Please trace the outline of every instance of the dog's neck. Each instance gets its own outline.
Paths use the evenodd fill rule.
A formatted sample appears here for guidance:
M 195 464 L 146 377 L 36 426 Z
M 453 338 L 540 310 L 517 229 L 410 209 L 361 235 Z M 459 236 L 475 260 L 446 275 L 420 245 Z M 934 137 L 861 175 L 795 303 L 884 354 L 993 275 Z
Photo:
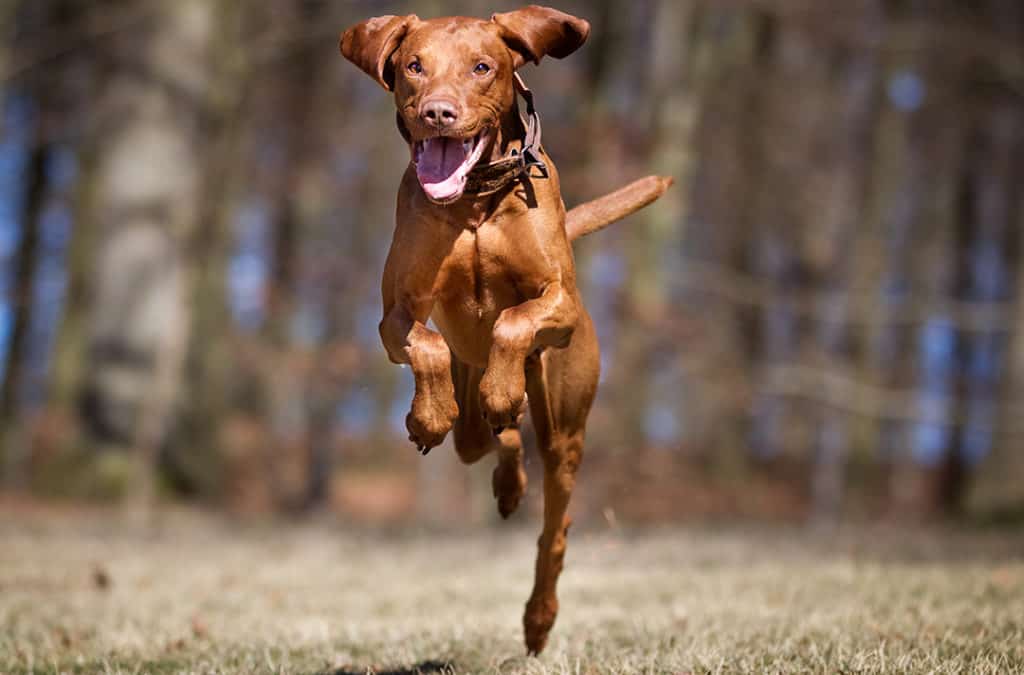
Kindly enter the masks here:
M 521 152 L 526 134 L 526 129 L 521 118 L 518 103 L 514 101 L 511 107 L 502 114 L 497 134 L 489 153 L 489 162 L 495 162 L 506 158 L 514 148 Z

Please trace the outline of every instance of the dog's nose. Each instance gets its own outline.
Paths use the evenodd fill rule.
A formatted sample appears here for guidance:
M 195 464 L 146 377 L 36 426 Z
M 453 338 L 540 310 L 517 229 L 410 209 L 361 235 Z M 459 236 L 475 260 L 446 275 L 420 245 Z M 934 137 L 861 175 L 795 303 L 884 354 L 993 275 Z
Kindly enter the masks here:
M 456 122 L 458 118 L 457 108 L 453 102 L 443 99 L 434 99 L 422 103 L 420 117 L 427 125 L 439 128 L 450 126 Z

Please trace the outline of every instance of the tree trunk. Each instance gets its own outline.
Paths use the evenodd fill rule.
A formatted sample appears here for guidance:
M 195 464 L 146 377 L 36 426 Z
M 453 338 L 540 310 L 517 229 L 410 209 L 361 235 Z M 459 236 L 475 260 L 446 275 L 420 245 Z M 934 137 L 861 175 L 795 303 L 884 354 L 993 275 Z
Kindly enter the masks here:
M 686 357 L 695 376 L 690 381 L 694 427 L 691 438 L 701 459 L 729 474 L 744 470 L 750 440 L 749 406 L 750 306 L 740 306 L 722 289 L 718 278 L 746 270 L 745 245 L 747 217 L 738 198 L 758 178 L 749 135 L 756 126 L 762 104 L 757 83 L 764 73 L 759 69 L 772 19 L 757 11 L 704 6 L 693 35 L 705 45 L 696 57 L 704 61 L 702 79 L 709 83 L 697 128 L 693 150 L 701 160 L 690 185 L 681 186 L 688 191 L 689 221 L 684 247 L 687 268 L 682 272 L 691 276 L 680 301 L 684 306 L 701 307 L 701 316 L 689 317 L 699 330 Z
M 0 467 L 8 487 L 25 488 L 25 459 L 27 455 L 22 432 L 20 401 L 27 358 L 29 332 L 33 314 L 35 279 L 40 246 L 40 218 L 45 202 L 47 188 L 46 163 L 51 148 L 45 137 L 41 115 L 37 114 L 36 125 L 39 130 L 34 139 L 26 172 L 26 191 L 20 226 L 20 240 L 16 251 L 10 300 L 12 319 L 12 326 L 7 345 L 0 387 Z
M 253 10 L 243 0 L 220 0 L 216 5 L 216 33 L 222 37 L 211 46 L 209 57 L 209 99 L 206 108 L 206 135 L 211 139 L 202 169 L 205 176 L 199 198 L 199 223 L 188 242 L 187 279 L 191 317 L 185 372 L 186 395 L 182 403 L 181 430 L 168 454 L 178 480 L 190 489 L 207 496 L 214 494 L 221 486 L 221 428 L 229 409 L 228 385 L 233 365 L 231 350 L 231 318 L 227 294 L 227 278 L 235 200 L 240 172 L 240 150 L 244 136 L 243 116 L 250 88 L 252 58 L 247 55 L 244 38 L 245 20 Z
M 88 334 L 89 318 L 94 298 L 93 285 L 99 235 L 98 221 L 93 208 L 96 189 L 97 156 L 100 144 L 93 140 L 86 140 L 79 153 L 79 175 L 74 198 L 75 225 L 72 231 L 66 255 L 66 270 L 67 278 L 63 310 L 58 327 L 52 358 L 48 401 L 58 417 L 64 420 L 74 420 L 76 408 L 82 398 L 88 351 Z
M 104 139 L 99 151 L 95 191 L 91 205 L 101 236 L 90 331 L 84 414 L 89 428 L 111 447 L 133 448 L 139 468 L 139 494 L 146 500 L 152 495 L 156 462 L 171 424 L 182 383 L 181 374 L 191 320 L 187 289 L 190 243 L 201 226 L 199 205 L 203 175 L 201 151 L 204 146 L 211 83 L 210 48 L 217 38 L 217 5 L 203 0 L 186 0 L 161 6 L 143 29 L 116 36 L 110 46 L 111 69 L 96 107 L 96 134 Z
M 882 88 L 880 58 L 876 46 L 841 46 L 823 59 L 839 65 L 841 76 L 834 78 L 827 117 L 835 123 L 821 125 L 818 142 L 828 149 L 824 167 L 815 173 L 808 162 L 808 175 L 821 174 L 821 182 L 810 181 L 814 192 L 804 203 L 822 222 L 816 229 L 814 215 L 807 224 L 808 257 L 816 287 L 821 294 L 839 293 L 846 301 L 815 309 L 815 351 L 811 359 L 823 372 L 856 373 L 853 322 L 859 309 L 853 299 L 858 293 L 855 262 L 849 254 L 867 232 L 867 191 L 870 180 L 871 152 L 874 143 Z M 812 519 L 819 524 L 834 525 L 844 512 L 847 483 L 847 469 L 856 440 L 857 424 L 853 423 L 851 411 L 837 408 L 834 400 L 817 401 L 817 424 L 811 481 Z M 881 32 L 883 17 L 878 3 L 864 3 L 864 16 L 858 25 L 868 36 Z
M 1020 387 L 1023 326 L 1009 322 L 1009 329 L 993 329 L 970 334 L 964 352 L 963 430 L 946 458 L 939 497 L 943 509 L 948 513 L 958 513 L 965 507 L 995 515 L 1024 506 L 1024 462 L 1020 461 L 1024 427 L 1019 423 L 1024 395 Z M 1024 306 L 1020 249 L 1024 239 L 1021 230 L 1024 203 L 1015 188 L 1024 182 L 1024 107 L 1012 97 L 995 105 L 991 113 L 979 119 L 979 136 L 971 139 L 972 160 L 964 171 L 964 227 L 973 244 L 966 248 L 965 285 L 971 301 L 1012 307 L 1014 299 L 1019 317 Z M 980 469 L 974 478 L 973 467 Z

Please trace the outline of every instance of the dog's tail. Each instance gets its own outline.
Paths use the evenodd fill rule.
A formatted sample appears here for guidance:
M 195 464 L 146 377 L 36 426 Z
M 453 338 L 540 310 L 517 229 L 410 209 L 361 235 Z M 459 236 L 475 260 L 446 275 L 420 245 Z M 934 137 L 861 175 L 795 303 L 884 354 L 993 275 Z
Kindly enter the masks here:
M 607 195 L 577 206 L 569 211 L 566 216 L 566 228 L 569 240 L 573 241 L 588 234 L 595 232 L 633 213 L 657 200 L 674 182 L 673 177 L 647 176 Z

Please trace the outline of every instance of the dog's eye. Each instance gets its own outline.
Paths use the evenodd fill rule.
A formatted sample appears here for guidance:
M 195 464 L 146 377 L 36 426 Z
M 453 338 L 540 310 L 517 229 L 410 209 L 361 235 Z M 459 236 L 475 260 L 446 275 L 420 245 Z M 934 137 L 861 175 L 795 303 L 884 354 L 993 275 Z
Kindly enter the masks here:
M 487 74 L 491 69 L 489 65 L 485 63 L 481 62 L 476 65 L 474 69 L 474 73 L 481 75 Z
M 410 72 L 414 74 L 422 74 L 422 67 L 419 61 L 413 61 L 406 67 Z

